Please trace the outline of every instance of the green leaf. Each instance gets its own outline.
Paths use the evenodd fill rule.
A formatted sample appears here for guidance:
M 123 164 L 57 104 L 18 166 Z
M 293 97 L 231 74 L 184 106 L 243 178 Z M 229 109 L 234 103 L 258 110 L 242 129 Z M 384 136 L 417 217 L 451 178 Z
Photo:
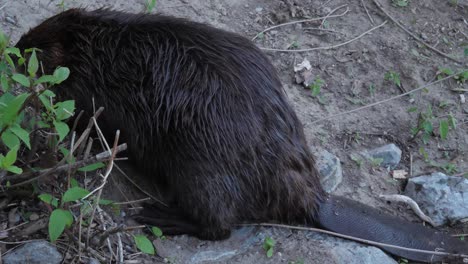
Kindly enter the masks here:
M 22 169 L 16 166 L 13 165 L 5 168 L 6 170 L 16 174 L 19 174 L 23 172 Z
M 52 213 L 49 219 L 49 222 L 48 229 L 51 242 L 55 242 L 58 239 L 65 229 L 65 227 L 69 227 L 72 225 L 73 221 L 73 216 L 70 211 L 61 209 L 55 209 Z
M 70 130 L 67 124 L 63 122 L 55 121 L 53 122 L 55 129 L 59 136 L 59 142 L 62 141 L 69 132 Z
M 55 84 L 59 84 L 65 80 L 69 77 L 70 71 L 67 67 L 59 67 L 54 71 L 53 75 L 55 78 L 54 82 Z
M 105 199 L 100 199 L 99 202 L 100 205 L 110 205 L 114 203 L 114 201 Z
M 9 47 L 5 49 L 5 53 L 8 54 L 13 54 L 19 58 L 23 58 L 22 57 L 21 53 L 19 49 L 15 47 Z
M 62 204 L 68 202 L 76 201 L 83 198 L 84 197 L 90 193 L 89 191 L 80 187 L 73 187 L 71 188 L 65 192 L 62 198 Z
M 422 127 L 427 134 L 431 134 L 433 131 L 433 126 L 431 122 L 426 120 L 425 120 L 422 125 Z
M 153 255 L 155 254 L 155 250 L 153 245 L 152 243 L 146 236 L 142 235 L 135 235 L 134 238 L 135 243 L 138 249 L 142 252 L 148 254 Z
M 100 162 L 92 164 L 86 166 L 79 169 L 78 170 L 78 171 L 85 172 L 97 170 L 97 169 L 105 167 L 105 164 L 103 162 Z
M 42 201 L 48 204 L 51 204 L 54 197 L 50 194 L 45 193 L 38 195 L 38 198 Z
M 273 255 L 273 248 L 270 248 L 266 251 L 268 252 L 266 253 L 268 258 L 271 258 Z
M 39 65 L 35 49 L 34 50 L 33 48 L 32 53 L 29 59 L 28 65 L 28 69 L 27 69 L 30 76 L 35 76 L 37 72 Z
M 2 164 L 5 168 L 9 167 L 15 163 L 17 158 L 17 153 L 19 146 L 17 146 L 13 148 L 8 152 L 3 160 Z
M 7 34 L 6 36 L 2 30 L 0 30 L 0 51 L 3 51 L 8 44 L 9 40 L 7 36 Z
M 9 130 L 4 131 L 4 132 L 1 137 L 3 144 L 4 144 L 10 149 L 12 149 L 19 146 L 20 144 L 20 142 L 17 136 L 15 135 L 8 129 Z
M 4 54 L 4 58 L 10 66 L 11 68 L 15 68 L 14 62 L 13 61 L 11 57 L 12 56 L 7 55 L 9 54 Z
M 146 2 L 147 12 L 149 13 L 155 8 L 156 4 L 156 0 L 147 0 Z
M 456 120 L 454 116 L 450 113 L 448 119 L 449 124 L 450 128 L 455 129 L 457 125 L 456 124 Z
M 410 107 L 407 111 L 408 113 L 415 112 L 419 109 L 416 107 Z
M 0 77 L 0 83 L 2 87 L 2 89 L 4 92 L 8 92 L 9 88 L 10 88 L 9 85 L 8 79 L 6 75 L 7 74 L 2 73 Z
M 11 78 L 15 81 L 19 83 L 20 84 L 25 87 L 29 87 L 30 86 L 30 82 L 29 78 L 22 74 L 13 74 Z
M 60 102 L 55 105 L 56 111 L 55 110 L 56 118 L 57 120 L 61 121 L 66 119 L 72 116 L 75 109 L 75 101 L 73 100 L 68 100 L 66 101 Z
M 47 83 L 54 84 L 56 79 L 53 75 L 44 75 L 40 77 L 34 82 L 35 85 L 43 83 Z
M 54 110 L 51 103 L 50 99 L 49 99 L 50 97 L 43 94 L 39 95 L 39 98 L 45 108 L 49 111 L 54 111 Z
M 73 187 L 79 187 L 79 184 L 77 180 L 76 179 L 72 177 L 71 179 L 70 177 L 70 186 Z
M 4 114 L 3 118 L 2 116 L 2 122 L 3 120 L 4 124 L 9 124 L 16 119 L 25 101 L 28 97 L 30 93 L 24 93 L 15 97 L 8 105 L 5 109 Z
M 440 72 L 446 75 L 450 75 L 454 74 L 454 71 L 452 69 L 448 68 L 439 68 L 439 72 Z
M 10 128 L 10 129 L 18 138 L 22 140 L 29 149 L 31 149 L 29 133 L 18 125 L 18 124 L 14 123 Z
M 157 237 L 159 238 L 163 236 L 163 233 L 161 229 L 157 227 L 154 227 L 154 225 L 151 229 L 152 233 Z
M 448 121 L 444 119 L 445 120 L 440 120 L 439 132 L 440 134 L 441 139 L 445 140 L 447 137 L 448 132 L 449 128 L 449 123 Z
M 468 48 L 465 48 L 464 51 L 464 56 L 467 57 L 468 57 Z

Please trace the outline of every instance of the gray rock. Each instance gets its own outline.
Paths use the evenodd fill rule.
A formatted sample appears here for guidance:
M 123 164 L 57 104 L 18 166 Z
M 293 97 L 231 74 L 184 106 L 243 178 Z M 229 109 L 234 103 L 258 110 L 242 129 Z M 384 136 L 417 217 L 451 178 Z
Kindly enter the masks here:
M 415 200 L 424 212 L 438 225 L 454 223 L 468 218 L 468 180 L 462 177 L 454 177 L 448 176 L 442 173 L 434 173 L 430 175 L 421 176 L 409 179 L 408 183 L 405 190 L 405 194 Z
M 321 248 L 328 249 L 327 254 L 329 259 L 325 263 L 335 263 L 358 264 L 372 263 L 387 264 L 396 264 L 397 262 L 392 258 L 376 247 L 368 246 L 354 242 L 337 238 L 331 236 L 320 234 L 315 233 L 311 233 L 308 237 L 315 240 L 321 241 Z
M 396 167 L 399 163 L 401 159 L 402 151 L 394 144 L 389 144 L 384 146 L 371 150 L 362 153 L 365 157 L 375 159 L 382 159 L 380 166 L 384 167 L 388 167 L 392 168 Z
M 317 158 L 316 163 L 320 173 L 321 179 L 321 183 L 326 192 L 330 193 L 333 192 L 342 181 L 342 169 L 340 161 L 337 157 L 325 150 L 321 150 L 318 154 L 316 154 Z
M 36 264 L 48 264 L 61 263 L 63 257 L 58 251 L 55 246 L 46 241 L 36 241 L 27 243 L 11 252 L 6 254 L 3 258 L 3 262 L 6 264 L 19 264 L 23 263 Z

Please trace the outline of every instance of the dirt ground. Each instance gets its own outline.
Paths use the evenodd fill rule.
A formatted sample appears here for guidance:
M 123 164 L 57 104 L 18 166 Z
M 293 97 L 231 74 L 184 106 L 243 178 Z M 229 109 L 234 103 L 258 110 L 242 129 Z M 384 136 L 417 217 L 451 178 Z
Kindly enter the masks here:
M 267 31 L 254 41 L 260 47 L 280 49 L 289 49 L 289 52 L 266 52 L 276 67 L 292 104 L 304 125 L 309 144 L 312 149 L 326 149 L 341 159 L 344 173 L 343 181 L 335 192 L 415 221 L 410 211 L 402 206 L 390 205 L 378 199 L 378 194 L 392 194 L 400 192 L 404 186 L 404 181 L 393 180 L 387 170 L 374 168 L 366 162 L 361 166 L 351 158 L 351 154 L 394 142 L 403 152 L 403 159 L 397 169 L 405 170 L 415 176 L 437 171 L 461 175 L 468 171 L 468 102 L 463 102 L 463 96 L 468 97 L 468 81 L 462 84 L 453 79 L 432 86 L 407 96 L 355 112 L 333 117 L 314 123 L 318 119 L 360 107 L 401 94 L 433 81 L 440 68 L 449 68 L 455 72 L 468 67 L 468 0 L 434 1 L 403 1 L 379 0 L 385 10 L 413 34 L 438 50 L 457 59 L 458 63 L 427 48 L 393 23 L 371 0 L 330 0 L 326 1 L 310 0 L 208 0 L 163 0 L 157 2 L 154 12 L 186 17 L 232 31 L 250 38 L 267 28 L 281 23 L 331 15 L 328 19 L 304 23 L 297 23 Z M 0 0 L 0 22 L 3 31 L 11 36 L 13 43 L 19 39 L 20 35 L 44 19 L 60 11 L 59 1 L 49 0 Z M 145 11 L 145 0 L 98 0 L 94 1 L 64 0 L 65 8 L 80 6 L 89 8 L 106 7 L 133 12 Z M 324 84 L 318 96 L 313 96 L 311 90 L 296 83 L 294 66 L 305 59 L 310 60 L 312 75 L 323 80 Z M 432 109 L 431 121 L 434 126 L 435 135 L 430 135 L 424 144 L 422 134 L 411 137 L 411 129 L 417 126 L 419 113 L 425 113 L 430 105 Z M 450 128 L 447 139 L 442 140 L 438 134 L 440 121 L 453 116 L 457 124 L 455 128 Z M 387 24 L 351 42 L 334 49 L 325 48 L 344 43 L 381 24 L 387 19 Z M 383 77 L 391 70 L 400 76 L 401 88 Z M 292 49 L 306 49 L 315 47 L 324 48 L 307 52 L 291 52 Z M 261 253 L 257 264 L 266 261 Z M 261 251 L 261 243 L 255 246 Z

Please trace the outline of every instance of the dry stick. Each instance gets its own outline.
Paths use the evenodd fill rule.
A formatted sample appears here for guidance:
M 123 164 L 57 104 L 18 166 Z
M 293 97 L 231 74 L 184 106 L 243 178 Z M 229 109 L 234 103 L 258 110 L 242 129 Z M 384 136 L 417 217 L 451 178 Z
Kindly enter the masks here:
M 148 226 L 142 225 L 138 226 L 131 226 L 129 227 L 121 226 L 110 228 L 104 232 L 100 235 L 99 242 L 98 244 L 102 244 L 104 240 L 108 238 L 110 235 L 115 234 L 122 232 L 130 231 L 135 230 L 140 230 L 145 228 Z
M 318 18 L 313 18 L 309 19 L 294 21 L 281 24 L 270 27 L 260 32 L 254 37 L 253 36 L 252 41 L 259 37 L 262 34 L 266 32 L 274 29 L 277 28 L 289 25 L 301 23 L 305 23 L 315 21 L 321 20 L 327 17 L 317 17 Z M 336 15 L 334 15 L 328 16 L 328 18 L 340 17 L 344 15 L 349 12 L 349 11 L 348 7 L 343 13 Z
M 453 61 L 461 64 L 462 62 L 459 60 L 445 53 L 430 45 L 426 42 L 420 38 L 418 37 L 401 24 L 386 11 L 377 0 L 372 0 L 379 9 L 391 20 L 399 27 L 416 40 L 438 54 Z
M 468 175 L 468 171 L 464 171 L 466 172 L 459 173 L 451 176 L 455 177 L 459 177 L 465 175 L 465 174 Z
M 316 228 L 295 226 L 286 225 L 282 224 L 268 223 L 262 223 L 258 224 L 243 224 L 239 226 L 253 226 L 274 227 L 285 228 L 298 230 L 311 231 L 315 232 L 322 233 L 349 240 L 351 240 L 363 243 L 370 245 L 381 247 L 385 247 L 403 250 L 410 252 L 429 254 L 444 256 L 451 256 L 455 257 L 468 258 L 468 255 L 462 254 L 454 254 L 446 252 L 442 252 L 425 250 L 416 249 L 403 247 L 374 241 L 359 238 L 329 231 Z
M 415 89 L 399 95 L 383 100 L 364 106 L 351 110 L 342 112 L 324 117 L 311 122 L 311 124 L 313 124 L 327 120 L 333 118 L 345 115 L 362 110 L 381 104 L 391 101 L 395 99 L 401 98 L 405 96 L 426 88 L 433 85 L 437 84 L 454 77 L 465 71 L 461 71 L 454 74 L 445 77 L 436 81 L 432 82 L 429 83 Z
M 121 264 L 124 262 L 124 257 L 123 246 L 120 233 L 118 233 L 116 234 L 118 243 L 117 245 L 118 259 L 118 263 Z
M 406 204 L 410 206 L 417 216 L 419 217 L 424 221 L 430 224 L 434 227 L 436 227 L 437 226 L 435 222 L 428 216 L 423 213 L 418 205 L 414 200 L 407 196 L 394 194 L 395 195 L 379 195 L 379 198 L 381 198 L 387 201 L 397 202 L 401 202 Z
M 59 163 L 58 166 L 53 167 L 53 168 L 27 174 L 28 179 L 24 181 L 17 184 L 11 185 L 9 188 L 19 187 L 27 184 L 44 177 L 54 172 L 60 172 L 67 171 L 70 166 L 73 168 L 77 168 L 85 166 L 94 163 L 108 160 L 111 155 L 106 151 L 105 151 L 85 160 L 78 161 L 73 164 L 66 164 L 64 165 Z M 118 146 L 116 150 L 119 152 L 123 151 L 127 149 L 127 145 L 125 143 Z M 3 189 L 0 193 L 5 192 Z
M 104 176 L 102 185 L 100 186 L 96 189 L 91 192 L 86 196 L 82 199 L 85 199 L 91 195 L 95 192 L 98 191 L 95 203 L 95 207 L 93 209 L 90 220 L 90 223 L 93 222 L 97 207 L 99 206 L 99 202 L 102 191 L 112 170 L 114 163 L 113 159 L 114 159 L 117 153 L 117 148 L 118 140 L 120 135 L 120 131 L 118 129 L 116 132 L 113 149 L 111 150 L 109 146 L 108 145 L 106 140 L 95 119 L 93 117 L 94 124 L 99 136 L 103 142 L 105 142 L 106 148 L 107 146 L 107 151 L 111 156 Z M 91 232 L 91 223 L 87 229 L 87 233 L 86 246 L 89 246 L 89 240 Z M 111 253 L 112 255 L 112 250 Z
M 327 50 L 337 48 L 348 44 L 358 39 L 383 26 L 388 22 L 384 21 L 383 23 L 368 30 L 356 37 L 345 42 L 330 46 L 314 47 L 315 48 L 303 49 L 294 50 L 280 49 L 269 48 L 259 47 L 259 48 L 265 51 L 289 52 L 308 52 L 316 50 Z
M 115 205 L 125 205 L 130 204 L 139 203 L 151 200 L 153 198 L 148 197 L 146 198 L 145 198 L 137 200 L 129 201 L 125 202 L 121 202 L 113 203 Z
M 340 9 L 344 7 L 347 7 L 347 4 L 343 5 L 337 7 L 328 13 L 324 18 L 321 23 L 320 27 L 322 27 L 323 29 L 324 23 L 325 23 L 327 18 L 329 17 L 335 12 Z
M 71 166 L 70 166 L 67 173 L 67 190 L 70 189 L 71 173 L 72 171 Z M 76 133 L 73 129 L 72 136 L 70 144 L 70 149 L 73 150 L 74 148 Z M 67 156 L 67 160 L 71 160 L 73 156 L 72 153 L 72 151 L 70 151 Z
M 85 130 L 77 141 L 74 147 L 70 152 L 70 154 L 73 154 L 76 150 L 87 137 L 90 133 L 91 127 L 93 124 L 90 119 L 90 122 Z M 42 172 L 29 172 L 23 174 L 5 177 L 2 181 L 17 180 L 29 179 L 35 175 L 37 175 Z M 58 167 L 62 166 L 66 162 L 67 158 L 64 158 L 52 168 L 47 170 L 42 170 L 44 171 L 48 171 L 43 174 L 45 175 L 40 175 L 35 178 L 41 178 L 46 176 L 55 171 Z M 93 118 L 97 119 L 104 109 L 102 106 L 95 114 Z
M 95 113 L 94 111 L 94 116 L 91 118 L 90 117 L 87 127 L 87 131 L 89 128 L 89 132 L 90 131 L 94 124 L 92 119 L 93 118 L 97 120 L 100 115 L 104 110 L 104 107 L 100 107 Z M 80 156 L 83 152 L 86 145 L 82 145 L 82 146 L 77 152 L 77 156 Z M 86 142 L 88 139 L 89 134 L 88 133 L 84 139 Z
M 372 25 L 374 25 L 374 21 L 372 17 L 371 17 L 369 12 L 363 0 L 361 0 L 361 3 L 363 7 L 364 8 L 367 15 Z

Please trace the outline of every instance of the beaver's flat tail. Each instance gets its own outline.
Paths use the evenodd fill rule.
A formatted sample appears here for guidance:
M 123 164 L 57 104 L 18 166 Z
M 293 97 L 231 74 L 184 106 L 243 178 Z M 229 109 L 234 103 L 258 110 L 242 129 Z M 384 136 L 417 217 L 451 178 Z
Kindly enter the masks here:
M 334 196 L 328 196 L 321 204 L 319 209 L 315 218 L 316 223 L 325 229 L 342 234 L 382 243 L 408 248 L 432 251 L 446 252 L 454 254 L 463 254 L 468 255 L 468 243 L 444 233 L 425 227 L 421 224 L 412 223 L 384 213 L 360 203 L 345 198 Z M 431 263 L 445 261 L 467 263 L 461 258 L 457 258 L 424 253 L 419 253 L 405 250 L 386 247 L 379 247 L 382 249 L 394 255 L 411 260 Z

